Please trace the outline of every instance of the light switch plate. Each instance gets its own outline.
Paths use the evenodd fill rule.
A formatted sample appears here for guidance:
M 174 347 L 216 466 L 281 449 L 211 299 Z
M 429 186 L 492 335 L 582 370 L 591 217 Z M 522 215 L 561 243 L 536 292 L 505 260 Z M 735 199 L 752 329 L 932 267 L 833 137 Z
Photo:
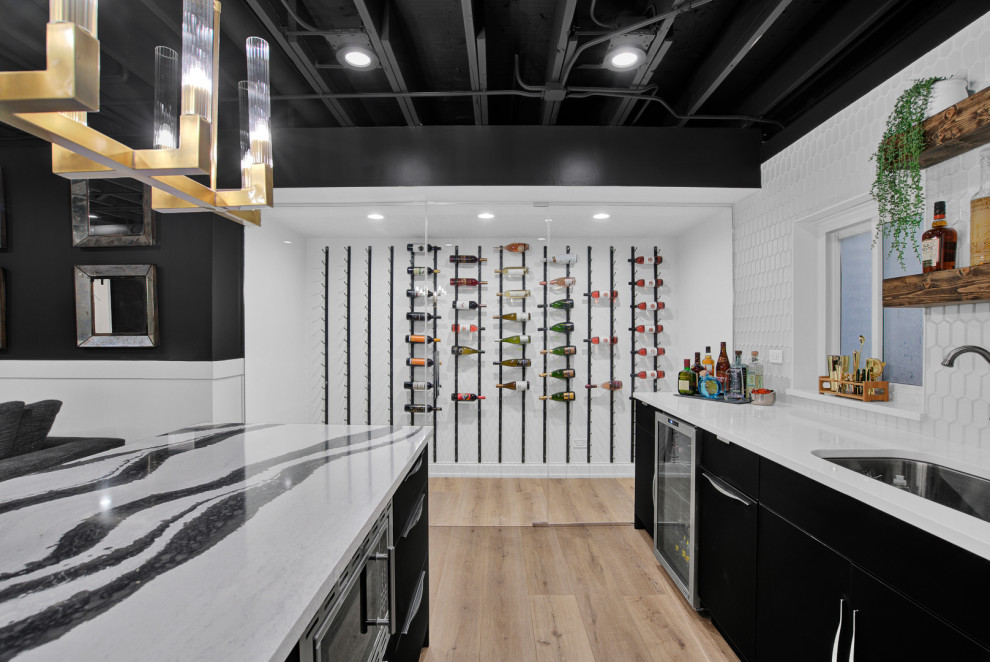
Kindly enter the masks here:
M 769 362 L 772 364 L 782 364 L 783 360 L 782 354 L 782 350 L 776 349 L 778 350 L 769 350 Z

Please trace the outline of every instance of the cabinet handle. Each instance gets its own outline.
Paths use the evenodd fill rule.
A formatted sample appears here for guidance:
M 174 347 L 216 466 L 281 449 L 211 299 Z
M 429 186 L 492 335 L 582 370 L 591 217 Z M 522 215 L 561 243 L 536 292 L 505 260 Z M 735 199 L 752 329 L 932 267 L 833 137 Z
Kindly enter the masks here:
M 843 624 L 844 608 L 845 599 L 840 599 L 840 617 L 834 640 L 831 658 L 831 662 L 839 662 L 838 658 L 841 632 Z
M 388 573 L 389 611 L 387 624 L 389 628 L 390 635 L 396 634 L 397 628 L 397 614 L 396 595 L 397 591 L 396 584 L 396 550 L 395 546 L 388 546 L 388 562 L 389 566 Z
M 418 500 L 416 508 L 413 513 L 409 518 L 407 523 L 401 535 L 402 538 L 406 538 L 414 527 L 418 524 L 423 514 L 425 498 L 426 493 L 424 492 Z
M 748 507 L 753 505 L 753 502 L 749 500 L 721 485 L 714 479 L 706 473 L 702 473 L 702 476 L 706 478 L 717 491 L 727 497 L 738 501 Z
M 396 569 L 395 546 L 388 546 L 386 554 L 374 554 L 370 556 L 362 569 L 361 586 L 361 611 L 364 616 L 363 620 L 362 633 L 366 632 L 366 626 L 388 626 L 390 634 L 394 635 L 397 631 L 396 602 L 396 584 L 395 579 Z M 388 561 L 387 575 L 389 602 L 387 618 L 376 618 L 370 619 L 366 618 L 367 606 L 366 570 L 368 561 Z
M 652 496 L 653 500 L 654 512 L 654 518 L 656 514 L 657 500 L 657 488 L 658 476 L 655 470 L 654 474 Z
M 403 480 L 404 483 L 412 476 L 419 472 L 422 466 L 423 460 L 423 456 L 421 456 L 416 463 L 410 471 Z
M 402 630 L 402 635 L 407 635 L 411 626 L 413 620 L 416 616 L 421 605 L 426 575 L 425 569 L 421 573 L 415 594 L 408 610 L 407 618 Z
M 856 622 L 857 618 L 858 610 L 854 609 L 852 612 L 852 634 L 850 644 L 850 651 L 849 655 L 848 662 L 854 662 L 855 645 L 856 627 Z

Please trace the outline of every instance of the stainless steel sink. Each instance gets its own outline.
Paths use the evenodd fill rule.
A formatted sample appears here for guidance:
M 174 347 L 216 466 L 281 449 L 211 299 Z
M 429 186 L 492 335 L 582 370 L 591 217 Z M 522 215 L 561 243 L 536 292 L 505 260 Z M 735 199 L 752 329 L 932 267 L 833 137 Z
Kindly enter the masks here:
M 830 462 L 966 514 L 990 522 L 990 480 L 951 469 L 931 462 L 894 457 L 845 457 L 814 453 Z

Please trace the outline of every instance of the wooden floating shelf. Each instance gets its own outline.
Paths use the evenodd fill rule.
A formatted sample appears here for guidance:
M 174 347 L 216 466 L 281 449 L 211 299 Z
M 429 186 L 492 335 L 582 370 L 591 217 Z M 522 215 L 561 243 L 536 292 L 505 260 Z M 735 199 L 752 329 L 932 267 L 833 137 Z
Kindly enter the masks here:
M 883 307 L 909 307 L 916 308 L 990 301 L 990 264 L 982 265 L 883 280 Z
M 925 120 L 923 125 L 925 148 L 920 157 L 920 168 L 925 169 L 988 143 L 990 143 L 990 88 L 986 88 L 971 95 L 966 99 Z

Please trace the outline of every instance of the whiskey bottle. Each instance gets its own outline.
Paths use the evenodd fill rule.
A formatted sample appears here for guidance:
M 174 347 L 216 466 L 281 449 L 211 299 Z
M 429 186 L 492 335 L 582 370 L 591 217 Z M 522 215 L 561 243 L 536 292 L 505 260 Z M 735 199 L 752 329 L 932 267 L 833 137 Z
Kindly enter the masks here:
M 476 264 L 479 262 L 486 262 L 487 258 L 470 255 L 449 255 L 449 263 L 468 264 Z
M 531 384 L 527 381 L 514 381 L 509 383 L 501 384 L 496 384 L 497 389 L 498 388 L 519 391 L 524 391 L 529 390 Z
M 484 304 L 479 304 L 474 301 L 452 301 L 452 309 L 462 310 L 467 309 L 473 309 L 484 308 L 487 306 Z
M 549 400 L 562 402 L 571 401 L 575 400 L 575 392 L 566 391 L 547 395 L 543 395 L 539 396 L 539 400 Z
M 715 364 L 711 355 L 711 347 L 706 345 L 705 352 L 705 356 L 701 363 L 703 367 L 702 373 L 699 373 L 699 376 L 714 376 L 715 370 Z
M 701 363 L 700 352 L 695 352 L 694 363 L 691 368 L 694 373 L 699 376 L 705 369 Z
M 568 345 L 566 346 L 561 346 L 554 348 L 550 349 L 546 349 L 540 350 L 540 354 L 570 355 L 576 354 L 576 347 Z
M 551 377 L 559 379 L 570 379 L 575 377 L 576 373 L 575 369 L 558 369 L 548 373 L 545 372 L 538 375 L 542 378 Z
M 552 331 L 560 333 L 569 333 L 574 331 L 574 322 L 560 322 L 555 324 L 548 328 L 544 327 L 540 327 L 537 331 L 546 331 L 544 330 Z
M 684 369 L 678 373 L 678 392 L 682 395 L 695 395 L 697 391 L 697 374 L 690 368 L 690 359 L 684 359 Z
M 530 312 L 515 312 L 501 315 L 493 315 L 493 319 L 501 319 L 505 321 L 513 321 L 524 322 L 529 321 L 533 318 Z
M 758 359 L 758 351 L 754 349 L 751 353 L 751 362 L 747 365 L 746 380 L 746 393 L 745 397 L 749 399 L 753 390 L 763 388 L 763 368 Z
M 501 246 L 497 246 L 493 249 L 496 251 L 504 251 L 508 252 L 521 253 L 527 251 L 530 247 L 529 243 L 516 242 Z
M 726 349 L 726 342 L 722 341 L 721 344 L 721 348 L 719 356 L 715 366 L 715 372 L 714 377 L 719 381 L 723 391 L 724 392 L 728 386 L 727 381 L 728 372 L 730 365 Z
M 560 277 L 547 281 L 540 281 L 538 285 L 545 286 L 552 286 L 569 288 L 574 286 L 576 279 L 572 277 Z
M 406 312 L 406 319 L 410 321 L 428 321 L 436 319 L 441 319 L 440 315 L 434 315 L 429 313 L 423 312 Z
M 921 256 L 923 274 L 940 270 L 950 270 L 955 268 L 955 261 L 957 241 L 957 230 L 947 226 L 945 218 L 945 201 L 936 201 L 934 205 L 934 218 L 932 227 L 922 235 Z
M 550 307 L 551 308 L 568 310 L 574 308 L 574 303 L 573 299 L 562 299 L 546 304 L 538 304 L 538 308 Z
M 488 281 L 480 281 L 476 279 L 472 278 L 450 278 L 450 286 L 462 286 L 473 287 L 481 285 L 486 285 Z
M 530 367 L 532 363 L 531 359 L 523 358 L 514 358 L 503 360 L 501 362 L 497 361 L 492 362 L 495 365 L 501 365 L 507 367 L 521 367 L 519 368 Z

